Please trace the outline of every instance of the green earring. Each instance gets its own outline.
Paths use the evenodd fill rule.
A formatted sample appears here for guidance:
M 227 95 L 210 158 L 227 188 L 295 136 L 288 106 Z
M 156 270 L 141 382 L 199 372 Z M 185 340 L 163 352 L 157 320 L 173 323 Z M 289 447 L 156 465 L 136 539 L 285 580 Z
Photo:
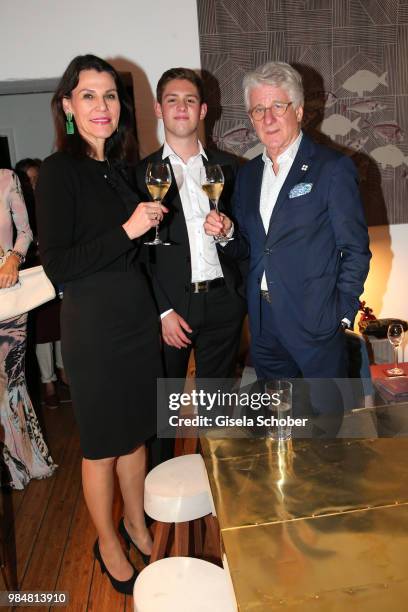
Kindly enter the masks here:
M 66 131 L 67 135 L 71 135 L 74 134 L 75 130 L 73 120 L 73 116 L 71 112 L 68 112 L 66 115 Z

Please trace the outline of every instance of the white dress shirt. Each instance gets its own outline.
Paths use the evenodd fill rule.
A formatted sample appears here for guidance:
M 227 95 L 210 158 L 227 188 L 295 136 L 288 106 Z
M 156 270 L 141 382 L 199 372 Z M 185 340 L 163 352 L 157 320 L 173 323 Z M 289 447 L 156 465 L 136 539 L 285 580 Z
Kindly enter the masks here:
M 216 245 L 212 237 L 207 235 L 204 230 L 205 219 L 210 210 L 210 206 L 208 198 L 201 187 L 200 170 L 203 165 L 202 156 L 207 157 L 201 143 L 199 142 L 199 152 L 188 159 L 186 164 L 173 150 L 166 141 L 163 147 L 162 159 L 169 158 L 178 188 L 187 228 L 191 260 L 191 282 L 198 282 L 223 277 L 223 273 L 219 260 Z M 162 318 L 172 310 L 169 310 L 161 314 Z
M 302 139 L 302 131 L 298 137 L 277 159 L 277 163 L 279 167 L 278 172 L 275 176 L 273 169 L 273 162 L 268 156 L 265 148 L 262 157 L 264 163 L 264 167 L 261 190 L 260 205 L 260 213 L 266 234 L 268 233 L 271 216 L 280 191 L 287 177 L 297 153 Z M 261 290 L 268 290 L 265 272 L 264 271 L 261 283 Z M 346 317 L 341 320 L 350 328 L 351 322 Z
M 264 164 L 260 201 L 260 213 L 266 234 L 268 233 L 270 219 L 280 191 L 287 177 L 297 153 L 302 139 L 302 131 L 296 139 L 277 159 L 277 163 L 279 167 L 277 174 L 274 173 L 272 161 L 267 154 L 265 148 L 262 157 Z M 265 272 L 264 271 L 261 283 L 261 290 L 268 290 Z

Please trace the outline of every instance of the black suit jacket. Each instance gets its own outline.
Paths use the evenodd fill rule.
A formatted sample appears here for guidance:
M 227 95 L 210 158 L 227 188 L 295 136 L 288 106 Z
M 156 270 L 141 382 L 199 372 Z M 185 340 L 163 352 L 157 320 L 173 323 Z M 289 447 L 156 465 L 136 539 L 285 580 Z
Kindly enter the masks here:
M 171 242 L 171 246 L 143 247 L 144 251 L 142 257 L 146 263 L 149 274 L 152 280 L 153 290 L 160 313 L 172 308 L 184 318 L 188 319 L 189 306 L 191 293 L 190 289 L 191 279 L 191 260 L 187 228 L 176 180 L 172 170 L 172 183 L 163 203 L 169 210 L 160 225 L 160 236 L 163 241 Z M 208 159 L 203 158 L 204 164 L 220 164 L 223 172 L 225 181 L 223 191 L 219 203 L 220 210 L 231 217 L 231 200 L 238 166 L 236 158 L 224 152 L 205 150 Z M 244 298 L 245 294 L 242 269 L 237 262 L 226 256 L 219 250 L 219 258 L 226 284 L 232 294 L 237 294 Z M 154 161 L 161 161 L 163 147 L 143 160 L 136 166 L 134 177 L 138 193 L 143 202 L 151 199 L 148 193 L 145 183 L 145 176 L 147 164 Z

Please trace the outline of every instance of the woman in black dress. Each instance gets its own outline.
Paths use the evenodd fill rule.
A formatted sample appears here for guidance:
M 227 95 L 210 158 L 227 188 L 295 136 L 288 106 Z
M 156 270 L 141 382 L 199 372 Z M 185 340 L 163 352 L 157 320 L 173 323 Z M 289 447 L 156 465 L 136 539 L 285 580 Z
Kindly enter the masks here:
M 80 432 L 83 461 L 82 474 L 85 499 L 98 534 L 94 549 L 95 556 L 117 590 L 131 594 L 137 572 L 124 554 L 113 523 L 112 514 L 114 475 L 116 469 L 124 502 L 124 519 L 119 527 L 122 535 L 147 555 L 151 552 L 151 539 L 144 520 L 143 491 L 145 472 L 145 441 L 155 433 L 156 379 L 161 373 L 157 311 L 138 261 L 138 238 L 160 222 L 165 209 L 155 202 L 137 204 L 137 198 L 127 186 L 119 169 L 119 162 L 125 160 L 131 143 L 131 112 L 124 88 L 117 73 L 111 65 L 91 54 L 74 58 L 66 70 L 53 98 L 52 106 L 57 135 L 57 152 L 43 162 L 37 188 L 38 226 L 40 253 L 45 270 L 54 283 L 65 285 L 61 317 L 62 353 L 71 388 L 71 394 Z

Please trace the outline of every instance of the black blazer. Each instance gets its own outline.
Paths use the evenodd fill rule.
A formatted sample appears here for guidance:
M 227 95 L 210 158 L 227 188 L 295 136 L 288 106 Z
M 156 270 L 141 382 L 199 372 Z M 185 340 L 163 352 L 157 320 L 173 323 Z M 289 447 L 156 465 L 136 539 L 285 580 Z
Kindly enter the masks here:
M 160 314 L 172 308 L 184 318 L 188 317 L 190 299 L 191 269 L 191 260 L 187 228 L 180 197 L 174 175 L 172 170 L 172 184 L 164 200 L 164 204 L 169 210 L 160 225 L 160 236 L 163 241 L 172 242 L 171 246 L 143 247 L 142 259 L 146 262 L 147 269 L 152 281 L 153 289 Z M 223 191 L 219 203 L 219 209 L 231 217 L 231 202 L 235 179 L 238 167 L 236 158 L 224 152 L 205 150 L 208 159 L 203 158 L 204 164 L 220 164 L 223 172 L 225 181 Z M 228 257 L 219 249 L 219 258 L 226 284 L 232 294 L 239 295 L 244 299 L 245 295 L 244 282 L 242 268 L 237 262 Z M 145 176 L 147 164 L 154 161 L 161 161 L 163 148 L 160 149 L 143 160 L 135 167 L 134 179 L 138 193 L 142 201 L 151 200 L 145 184 Z

